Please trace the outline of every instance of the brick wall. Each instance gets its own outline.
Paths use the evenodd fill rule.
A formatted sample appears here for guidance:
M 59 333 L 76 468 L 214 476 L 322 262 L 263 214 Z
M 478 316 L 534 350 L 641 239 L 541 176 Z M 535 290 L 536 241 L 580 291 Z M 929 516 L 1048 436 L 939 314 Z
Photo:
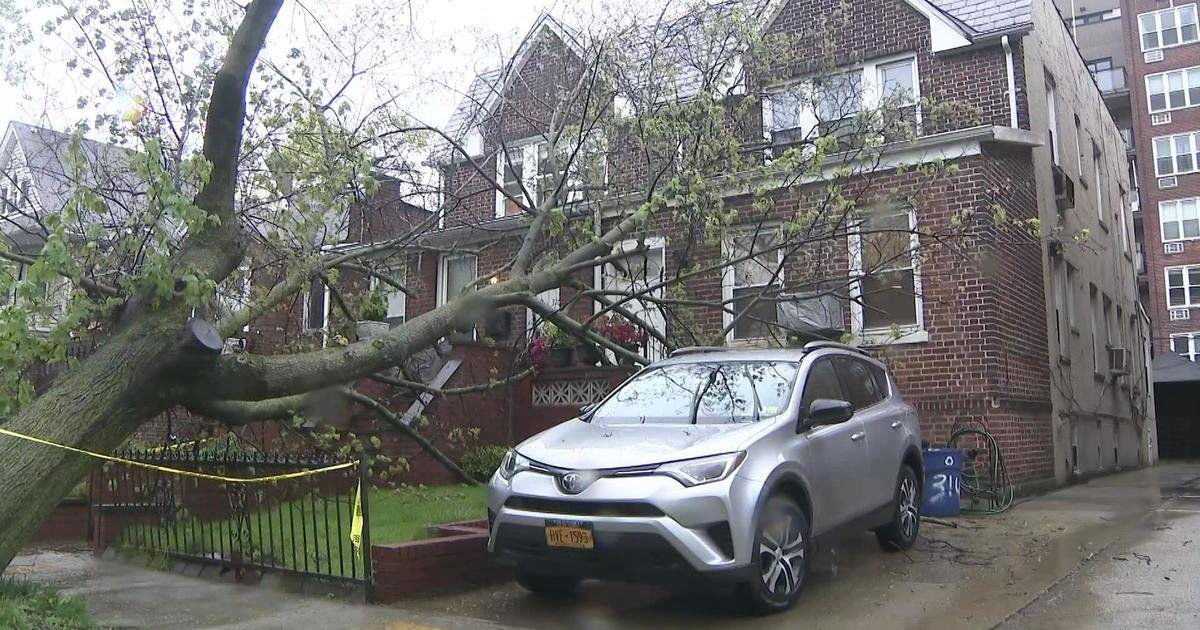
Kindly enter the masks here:
M 1184 241 L 1182 254 L 1164 254 L 1159 208 L 1160 202 L 1200 196 L 1200 172 L 1177 176 L 1177 186 L 1165 189 L 1159 186 L 1154 163 L 1153 137 L 1200 131 L 1200 107 L 1170 111 L 1171 123 L 1152 125 L 1144 76 L 1181 68 L 1200 66 L 1200 42 L 1162 49 L 1163 61 L 1146 63 L 1142 54 L 1136 19 L 1140 13 L 1166 8 L 1167 4 L 1150 0 L 1124 0 L 1121 4 L 1126 27 L 1134 133 L 1137 148 L 1144 249 L 1149 298 L 1146 308 L 1152 324 L 1152 343 L 1156 352 L 1170 352 L 1170 334 L 1200 332 L 1200 309 L 1192 309 L 1189 320 L 1171 321 L 1167 300 L 1165 267 L 1200 264 L 1200 241 Z

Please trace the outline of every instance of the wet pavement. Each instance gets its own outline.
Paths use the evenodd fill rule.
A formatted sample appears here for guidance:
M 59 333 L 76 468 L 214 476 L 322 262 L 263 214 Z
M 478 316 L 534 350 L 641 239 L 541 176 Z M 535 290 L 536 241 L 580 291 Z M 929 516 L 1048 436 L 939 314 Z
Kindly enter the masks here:
M 799 626 L 807 628 L 1013 628 L 1200 627 L 1200 495 L 1200 463 L 1172 464 L 1104 477 L 1023 502 L 1001 516 L 959 517 L 957 529 L 926 523 L 918 547 L 904 554 L 881 553 L 871 534 L 857 535 L 824 559 L 795 610 L 763 619 L 743 616 L 728 594 L 587 581 L 574 601 L 545 601 L 529 595 L 512 583 L 465 592 L 406 601 L 390 607 L 370 606 L 143 569 L 113 561 L 98 561 L 76 554 L 26 556 L 8 570 L 55 583 L 83 596 L 100 622 L 123 627 L 238 628 L 314 627 L 328 628 L 485 627 L 568 628 L 769 628 Z

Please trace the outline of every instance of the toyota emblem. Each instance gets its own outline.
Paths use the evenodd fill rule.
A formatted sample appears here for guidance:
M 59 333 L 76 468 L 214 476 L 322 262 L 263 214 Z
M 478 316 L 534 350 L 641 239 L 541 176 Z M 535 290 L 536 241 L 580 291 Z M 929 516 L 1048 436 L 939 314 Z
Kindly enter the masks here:
M 568 494 L 577 494 L 583 491 L 588 485 L 583 475 L 577 472 L 571 472 L 563 475 L 560 479 L 560 484 L 563 491 Z

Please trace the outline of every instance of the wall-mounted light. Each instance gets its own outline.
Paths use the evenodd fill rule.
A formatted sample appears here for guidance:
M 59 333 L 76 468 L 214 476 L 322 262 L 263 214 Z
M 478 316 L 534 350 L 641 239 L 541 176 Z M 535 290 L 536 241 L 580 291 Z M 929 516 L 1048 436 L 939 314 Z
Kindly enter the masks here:
M 500 280 L 499 276 L 495 276 L 495 275 L 490 278 L 489 283 L 493 285 L 499 284 Z

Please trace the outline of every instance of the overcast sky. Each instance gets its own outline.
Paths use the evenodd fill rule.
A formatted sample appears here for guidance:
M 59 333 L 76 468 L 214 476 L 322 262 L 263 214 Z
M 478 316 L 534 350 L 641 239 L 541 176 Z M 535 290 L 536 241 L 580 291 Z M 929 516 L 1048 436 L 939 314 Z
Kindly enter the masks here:
M 399 87 L 397 96 L 400 102 L 430 123 L 443 125 L 475 70 L 497 66 L 501 51 L 512 51 L 542 10 L 557 14 L 591 9 L 593 0 L 414 0 L 412 16 L 415 32 L 409 32 L 407 24 L 397 25 L 397 46 L 414 44 L 420 55 L 403 55 L 389 69 L 390 77 Z M 0 82 L 0 129 L 5 128 L 10 120 L 19 120 L 64 129 L 76 122 L 80 114 L 74 105 L 80 90 L 67 80 L 61 59 L 30 62 L 31 70 L 57 87 L 58 93 L 47 98 L 42 90 Z M 267 45 L 274 47 L 291 47 L 300 12 L 292 0 L 287 1 Z M 323 7 L 346 8 L 344 14 L 349 15 L 355 2 L 335 0 L 319 0 Z M 31 7 L 34 0 L 17 0 Z M 55 80 L 61 74 L 64 81 Z

